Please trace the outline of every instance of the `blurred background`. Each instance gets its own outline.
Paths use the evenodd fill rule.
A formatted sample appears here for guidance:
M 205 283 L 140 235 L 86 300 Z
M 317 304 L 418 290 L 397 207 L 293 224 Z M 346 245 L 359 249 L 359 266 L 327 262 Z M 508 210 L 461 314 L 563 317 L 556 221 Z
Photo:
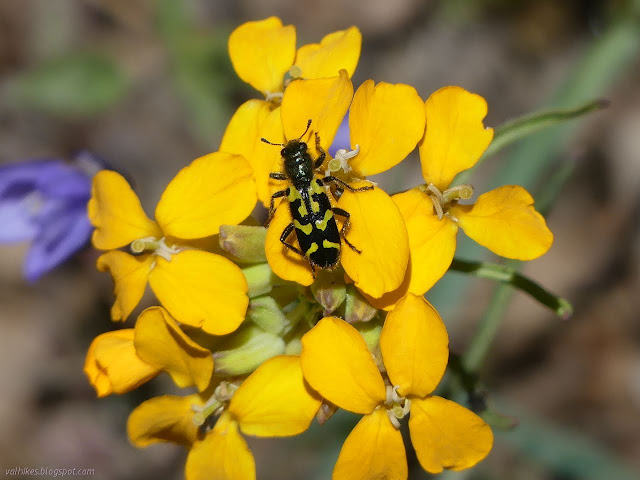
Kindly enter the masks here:
M 362 58 L 353 80 L 356 86 L 367 79 L 414 85 L 423 99 L 441 86 L 456 84 L 484 96 L 490 105 L 486 124 L 492 126 L 541 108 L 573 108 L 600 97 L 611 101 L 609 108 L 535 134 L 485 161 L 471 178 L 477 193 L 502 184 L 521 183 L 533 193 L 556 238 L 548 255 L 522 266 L 524 273 L 574 303 L 575 315 L 564 321 L 526 296 L 490 282 L 450 272 L 428 295 L 448 324 L 453 352 L 463 353 L 481 319 L 501 317 L 500 329 L 481 371 L 481 390 L 494 412 L 518 419 L 518 427 L 496 432 L 496 446 L 488 459 L 472 471 L 442 474 L 439 478 L 551 480 L 640 478 L 640 63 L 640 2 L 636 0 L 410 0 L 346 2 L 339 0 L 184 0 L 25 0 L 0 2 L 0 164 L 44 157 L 70 158 L 73 153 L 86 148 L 129 176 L 149 213 L 169 180 L 192 159 L 217 149 L 224 128 L 237 105 L 257 95 L 234 75 L 226 50 L 227 35 L 240 23 L 276 15 L 297 27 L 299 45 L 319 41 L 324 34 L 356 24 L 363 33 Z M 185 451 L 169 444 L 137 450 L 126 439 L 127 414 L 144 399 L 167 392 L 168 382 L 159 378 L 130 394 L 98 400 L 82 372 L 85 352 L 94 336 L 112 328 L 107 314 L 112 298 L 110 277 L 95 271 L 95 253 L 88 249 L 34 285 L 22 280 L 22 261 L 28 245 L 0 246 L 0 476 L 12 467 L 94 468 L 96 479 L 182 478 Z M 260 479 L 328 479 L 341 445 L 357 418 L 341 413 L 327 423 L 291 440 L 250 440 Z M 412 156 L 382 179 L 391 191 L 422 183 L 417 156 Z M 460 236 L 459 258 L 498 260 Z M 427 478 L 409 451 L 410 479 Z

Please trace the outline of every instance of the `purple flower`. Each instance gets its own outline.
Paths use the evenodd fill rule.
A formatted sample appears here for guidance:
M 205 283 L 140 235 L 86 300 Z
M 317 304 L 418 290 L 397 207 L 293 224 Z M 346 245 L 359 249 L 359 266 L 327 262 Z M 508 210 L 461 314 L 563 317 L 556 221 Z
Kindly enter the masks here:
M 351 150 L 350 141 L 349 116 L 348 112 L 343 119 L 334 138 L 332 145 L 329 148 L 329 154 L 334 158 L 336 153 L 339 149 Z
M 0 243 L 32 242 L 23 266 L 24 277 L 31 282 L 35 282 L 43 275 L 64 262 L 76 252 L 86 245 L 91 235 L 92 227 L 87 216 L 86 207 L 91 191 L 91 178 L 102 166 L 96 159 L 84 153 L 77 157 L 74 163 L 67 163 L 58 159 L 42 159 L 0 166 Z

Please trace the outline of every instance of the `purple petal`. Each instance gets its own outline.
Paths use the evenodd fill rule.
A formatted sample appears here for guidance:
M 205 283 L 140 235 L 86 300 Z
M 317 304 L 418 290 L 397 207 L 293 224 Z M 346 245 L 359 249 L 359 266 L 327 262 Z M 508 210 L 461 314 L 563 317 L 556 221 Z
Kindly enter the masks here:
M 43 275 L 64 262 L 76 252 L 86 245 L 91 235 L 92 227 L 87 216 L 85 205 L 74 204 L 71 209 L 68 205 L 59 205 L 57 211 L 51 211 L 47 218 L 42 222 L 41 227 L 27 255 L 23 269 L 26 279 L 31 282 L 35 282 Z
M 349 112 L 347 112 L 335 136 L 332 144 L 329 148 L 329 153 L 333 158 L 338 149 L 342 149 L 351 150 L 350 140 L 349 117 Z
M 11 243 L 32 240 L 36 235 L 38 231 L 38 224 L 35 218 L 31 207 L 26 199 L 8 199 L 4 200 L 0 200 L 0 234 L 0 243 Z
M 38 190 L 47 197 L 70 198 L 79 197 L 90 198 L 91 178 L 80 170 L 60 160 L 50 159 L 36 160 L 0 166 L 0 200 L 7 198 L 16 198 L 24 195 L 33 190 Z

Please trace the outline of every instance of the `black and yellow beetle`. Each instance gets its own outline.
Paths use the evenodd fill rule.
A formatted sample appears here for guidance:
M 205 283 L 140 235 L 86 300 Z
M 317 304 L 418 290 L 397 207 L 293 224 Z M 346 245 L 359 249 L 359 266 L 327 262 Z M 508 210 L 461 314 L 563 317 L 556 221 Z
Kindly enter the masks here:
M 333 182 L 352 192 L 370 190 L 373 186 L 354 188 L 332 175 L 316 179 L 315 172 L 324 162 L 326 154 L 320 145 L 320 139 L 316 131 L 315 139 L 316 149 L 321 155 L 314 161 L 309 153 L 307 144 L 300 139 L 308 132 L 311 123 L 309 119 L 305 132 L 299 138 L 287 141 L 286 144 L 274 144 L 264 138 L 260 140 L 271 145 L 282 146 L 281 155 L 284 161 L 284 173 L 278 172 L 270 173 L 271 179 L 291 182 L 288 187 L 273 194 L 270 201 L 269 217 L 265 225 L 269 224 L 275 212 L 274 200 L 286 195 L 293 220 L 283 231 L 280 240 L 287 248 L 307 259 L 315 277 L 315 267 L 323 269 L 332 269 L 340 259 L 341 237 L 353 251 L 361 252 L 347 240 L 346 235 L 349 228 L 350 214 L 341 208 L 333 207 L 323 185 Z M 288 237 L 295 230 L 300 249 L 288 242 Z M 345 219 L 342 227 L 339 231 L 334 215 L 339 215 Z

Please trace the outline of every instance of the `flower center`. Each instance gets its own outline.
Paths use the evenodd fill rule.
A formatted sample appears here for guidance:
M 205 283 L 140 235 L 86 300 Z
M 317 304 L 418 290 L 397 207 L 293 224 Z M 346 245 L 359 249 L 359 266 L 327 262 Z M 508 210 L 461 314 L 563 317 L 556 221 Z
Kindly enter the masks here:
M 35 217 L 41 211 L 45 204 L 45 199 L 41 192 L 34 190 L 26 195 L 23 199 L 24 204 L 29 214 Z
M 397 391 L 400 386 L 393 386 L 387 385 L 386 390 L 386 397 L 385 406 L 387 409 L 387 414 L 391 422 L 396 429 L 400 429 L 400 420 L 404 418 L 409 413 L 411 405 L 411 400 L 407 398 L 400 396 Z
M 289 84 L 294 80 L 302 78 L 302 71 L 299 66 L 293 65 L 285 74 L 283 78 L 282 91 L 277 91 L 273 92 L 267 91 L 265 93 L 265 101 L 273 103 L 275 107 L 280 104 L 284 95 L 284 91 Z
M 445 216 L 455 222 L 459 221 L 456 217 L 449 213 L 449 207 L 457 203 L 461 199 L 465 200 L 471 198 L 474 190 L 472 185 L 464 184 L 458 185 L 447 189 L 442 192 L 433 184 L 422 185 L 418 188 L 429 196 L 432 201 L 434 209 L 440 221 Z
M 337 171 L 342 170 L 346 173 L 352 172 L 352 168 L 349 164 L 349 160 L 353 158 L 359 154 L 360 150 L 360 146 L 357 143 L 354 150 L 339 149 L 336 153 L 333 159 L 328 162 L 327 169 L 324 176 L 328 176 Z
M 165 242 L 165 237 L 158 239 L 156 237 L 150 236 L 133 241 L 130 246 L 130 250 L 135 254 L 139 254 L 145 252 L 152 252 L 152 254 L 159 256 L 170 262 L 171 260 L 171 256 L 180 252 L 181 250 L 174 245 L 168 246 Z
M 223 380 L 215 389 L 213 395 L 209 398 L 205 404 L 201 406 L 197 405 L 192 405 L 191 408 L 194 413 L 192 420 L 194 424 L 199 427 L 205 424 L 208 418 L 212 416 L 217 416 L 221 414 L 227 406 L 233 395 L 239 387 L 238 385 Z

